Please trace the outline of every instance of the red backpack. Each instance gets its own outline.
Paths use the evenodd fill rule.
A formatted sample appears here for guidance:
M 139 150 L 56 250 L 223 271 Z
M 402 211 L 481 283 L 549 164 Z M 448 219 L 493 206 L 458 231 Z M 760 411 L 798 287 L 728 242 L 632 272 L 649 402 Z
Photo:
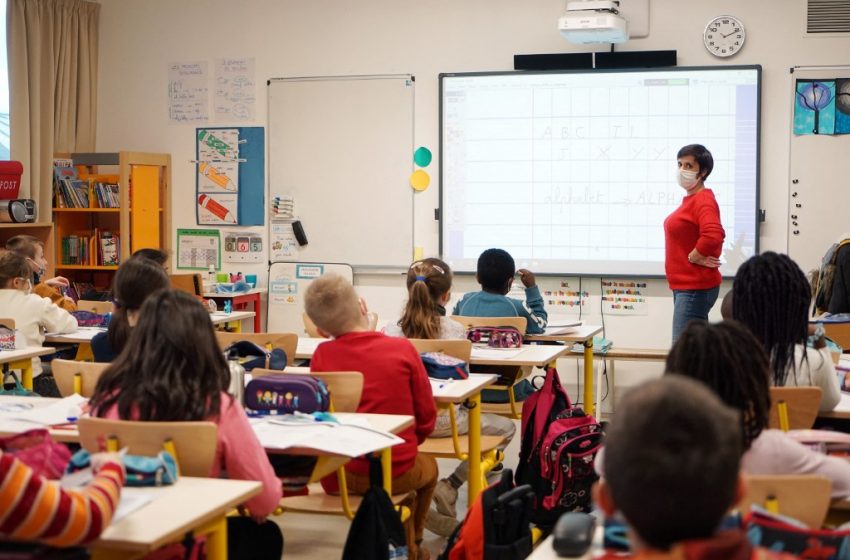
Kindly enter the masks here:
M 604 435 L 602 427 L 593 416 L 585 414 L 583 410 L 572 405 L 555 368 L 548 368 L 542 388 L 530 396 L 523 405 L 520 459 L 517 469 L 516 484 L 529 484 L 536 494 L 531 518 L 534 523 L 543 527 L 553 526 L 562 513 L 572 511 L 589 511 L 591 503 L 591 488 L 598 478 L 594 466 L 595 456 L 601 447 Z

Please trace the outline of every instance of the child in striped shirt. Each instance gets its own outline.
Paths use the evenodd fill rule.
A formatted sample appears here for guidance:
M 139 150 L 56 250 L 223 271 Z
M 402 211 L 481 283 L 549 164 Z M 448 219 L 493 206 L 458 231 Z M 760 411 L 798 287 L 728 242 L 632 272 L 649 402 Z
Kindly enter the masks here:
M 119 501 L 120 491 L 125 479 L 125 474 L 119 458 L 113 453 L 92 454 L 91 461 L 95 475 L 91 483 L 81 489 L 67 489 L 34 473 L 28 466 L 11 455 L 0 451 L 0 540 L 37 541 L 53 546 L 64 547 L 82 544 L 96 539 L 109 524 Z

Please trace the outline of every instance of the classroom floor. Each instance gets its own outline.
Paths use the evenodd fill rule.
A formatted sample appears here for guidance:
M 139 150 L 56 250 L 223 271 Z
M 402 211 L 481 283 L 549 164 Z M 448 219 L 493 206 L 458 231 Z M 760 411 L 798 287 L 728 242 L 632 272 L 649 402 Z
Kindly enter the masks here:
M 343 516 L 325 516 L 289 513 L 276 518 L 283 531 L 285 541 L 284 556 L 287 560 L 327 560 L 340 557 L 347 535 L 350 523 Z M 517 420 L 517 434 L 506 450 L 505 467 L 516 469 L 520 447 L 519 424 Z M 425 531 L 425 546 L 435 558 L 445 545 L 446 539 Z M 453 472 L 458 461 L 438 459 L 441 478 L 446 477 Z M 460 517 L 464 514 L 467 508 L 466 485 L 460 491 L 457 506 Z

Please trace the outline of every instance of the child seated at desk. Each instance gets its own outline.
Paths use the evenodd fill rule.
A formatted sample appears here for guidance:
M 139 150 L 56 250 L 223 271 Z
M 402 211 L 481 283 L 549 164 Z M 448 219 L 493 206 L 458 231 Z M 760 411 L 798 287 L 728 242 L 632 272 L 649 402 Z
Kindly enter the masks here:
M 594 502 L 608 516 L 622 515 L 629 527 L 634 550 L 631 556 L 617 555 L 612 557 L 663 560 L 738 559 L 790 559 L 795 557 L 752 547 L 743 529 L 718 530 L 722 517 L 744 496 L 745 482 L 740 473 L 742 443 L 738 414 L 723 404 L 705 385 L 680 376 L 666 376 L 633 389 L 624 397 L 606 435 L 603 477 L 594 489 Z M 603 467 L 597 458 L 597 468 Z
M 837 498 L 850 496 L 850 462 L 843 458 L 831 457 L 815 451 L 797 442 L 779 429 L 768 429 L 769 413 L 771 405 L 769 387 L 770 369 L 767 354 L 747 328 L 733 321 L 711 324 L 701 321 L 692 321 L 680 335 L 667 357 L 666 372 L 679 374 L 701 381 L 716 393 L 721 400 L 738 411 L 744 451 L 742 468 L 745 473 L 753 475 L 796 474 L 817 474 L 828 478 L 832 484 L 832 495 Z
M 816 386 L 822 389 L 820 412 L 832 411 L 840 400 L 840 389 L 834 365 L 829 351 L 824 347 L 808 348 L 806 343 L 809 335 L 808 315 L 811 301 L 811 287 L 804 273 L 788 255 L 767 252 L 751 258 L 740 267 L 733 283 L 732 315 L 734 319 L 746 325 L 761 342 L 769 354 L 772 373 L 772 384 L 776 386 Z
M 401 318 L 397 324 L 386 325 L 385 333 L 391 336 L 403 336 L 422 339 L 461 339 L 465 337 L 464 327 L 457 322 L 445 316 L 445 305 L 450 299 L 453 275 L 448 263 L 436 258 L 427 258 L 410 265 L 406 279 L 409 296 Z M 458 490 L 468 479 L 468 461 L 462 461 L 451 475 L 437 483 L 434 493 L 436 512 L 430 510 L 425 525 L 430 531 L 445 537 L 449 537 L 458 524 L 456 506 Z M 508 418 L 493 414 L 481 414 L 481 434 L 501 436 L 506 439 L 499 449 L 503 451 L 514 436 L 516 429 L 514 422 Z M 451 437 L 450 417 L 447 411 L 439 411 L 435 428 L 430 437 Z M 466 407 L 456 405 L 456 422 L 459 434 L 468 434 L 468 419 Z M 499 472 L 503 468 L 501 463 L 490 472 Z
M 435 425 L 436 411 L 429 380 L 418 352 L 409 341 L 369 330 L 365 303 L 357 295 L 352 284 L 338 275 L 328 274 L 313 281 L 304 294 L 305 311 L 316 326 L 320 335 L 334 338 L 318 346 L 311 360 L 311 371 L 361 371 L 365 381 L 357 412 L 412 415 L 415 424 L 398 435 L 406 441 L 392 448 L 392 488 L 394 495 L 416 491 L 412 507 L 412 528 L 408 522 L 408 542 L 411 560 L 421 557 L 419 548 L 438 472 L 435 458 L 418 453 L 418 446 L 432 431 Z M 352 492 L 363 493 L 369 486 L 369 464 L 364 459 L 354 459 L 345 466 L 347 483 Z M 336 478 L 322 480 L 327 491 L 335 491 Z
M 0 540 L 39 542 L 52 546 L 69 547 L 95 540 L 110 523 L 118 504 L 125 477 L 124 469 L 119 455 L 111 453 L 97 453 L 90 456 L 94 479 L 84 487 L 75 489 L 61 487 L 58 482 L 46 479 L 34 473 L 31 468 L 13 456 L 0 450 Z
M 0 316 L 14 320 L 17 333 L 17 347 L 42 346 L 45 332 L 68 333 L 76 331 L 78 326 L 77 321 L 69 312 L 53 304 L 50 299 L 44 298 L 32 293 L 32 271 L 26 257 L 16 252 L 6 251 L 0 254 Z M 32 359 L 33 369 L 33 390 L 41 396 L 50 397 L 60 397 L 59 391 L 51 374 L 43 372 L 40 359 L 36 357 Z
M 142 308 L 126 348 L 101 376 L 91 399 L 92 415 L 103 418 L 148 421 L 210 421 L 218 424 L 218 443 L 210 477 L 219 477 L 223 471 L 230 478 L 263 482 L 263 491 L 245 503 L 253 518 L 228 516 L 228 559 L 281 559 L 283 538 L 278 525 L 265 518 L 277 508 L 282 495 L 281 484 L 256 436 L 240 403 L 227 394 L 230 381 L 229 368 L 218 346 L 208 311 L 190 294 L 173 290 L 163 290 L 148 298 Z
M 119 266 L 113 281 L 112 290 L 114 311 L 106 333 L 99 333 L 92 338 L 91 345 L 95 362 L 112 362 L 123 350 L 138 319 L 139 310 L 150 295 L 160 290 L 167 289 L 170 285 L 169 279 L 162 267 L 154 261 L 143 257 L 134 256 Z
M 63 295 L 62 288 L 69 288 L 69 282 L 65 277 L 59 276 L 42 281 L 48 263 L 44 255 L 44 246 L 42 241 L 35 237 L 28 235 L 17 235 L 6 241 L 6 249 L 20 254 L 27 258 L 31 271 L 33 286 L 33 293 L 49 299 L 55 304 L 68 311 L 76 311 L 76 305 L 73 300 Z
M 453 315 L 476 317 L 524 317 L 526 321 L 526 334 L 541 334 L 545 332 L 548 317 L 540 291 L 533 273 L 526 269 L 516 270 L 514 259 L 504 249 L 487 249 L 480 255 L 477 264 L 476 280 L 481 284 L 482 291 L 466 293 L 453 309 Z M 500 385 L 517 378 L 518 372 L 516 367 L 501 367 L 487 366 L 486 371 L 490 373 L 499 373 L 501 377 Z M 518 273 L 525 288 L 526 302 L 507 297 L 512 285 L 514 276 Z M 486 389 L 482 392 L 482 402 L 495 403 L 508 402 L 508 397 L 505 391 Z M 528 380 L 524 380 L 513 387 L 515 401 L 523 401 L 535 390 Z M 479 371 L 478 367 L 472 370 Z

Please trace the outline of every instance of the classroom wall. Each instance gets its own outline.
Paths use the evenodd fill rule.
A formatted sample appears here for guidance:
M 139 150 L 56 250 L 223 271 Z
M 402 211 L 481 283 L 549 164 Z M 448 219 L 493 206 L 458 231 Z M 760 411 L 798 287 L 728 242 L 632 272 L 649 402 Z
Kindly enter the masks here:
M 565 7 L 565 0 L 432 0 L 417 2 L 398 0 L 245 0 L 234 2 L 218 0 L 102 0 L 97 149 L 170 152 L 173 156 L 173 227 L 194 227 L 193 125 L 170 125 L 167 118 L 167 67 L 168 63 L 242 56 L 255 56 L 258 93 L 255 125 L 266 126 L 266 79 L 272 77 L 393 73 L 413 73 L 416 77 L 415 143 L 438 149 L 438 72 L 511 70 L 515 53 L 583 52 L 591 49 L 567 43 L 557 32 L 556 21 Z M 804 2 L 800 0 L 650 0 L 650 36 L 616 47 L 620 50 L 677 49 L 680 66 L 725 64 L 707 53 L 702 44 L 702 30 L 711 17 L 726 13 L 741 17 L 747 29 L 747 45 L 728 64 L 763 64 L 762 124 L 761 205 L 768 213 L 761 232 L 761 248 L 782 251 L 787 247 L 788 152 L 791 99 L 790 65 L 845 64 L 850 38 L 804 38 Z M 662 347 L 668 345 L 672 302 L 664 280 L 649 281 L 649 316 L 605 318 L 608 336 L 621 346 Z M 438 250 L 438 224 L 433 219 L 433 209 L 438 205 L 437 168 L 432 164 L 432 188 L 416 197 L 415 243 L 432 255 Z M 397 316 L 404 294 L 399 277 L 362 276 L 357 279 L 358 288 L 384 317 Z M 456 292 L 476 289 L 471 278 L 459 279 Z M 599 295 L 599 278 L 583 280 L 583 287 Z M 600 322 L 597 297 L 588 318 Z M 625 365 L 618 369 L 619 381 L 629 383 Z M 558 284 L 553 279 L 540 281 L 545 286 Z M 572 288 L 579 280 L 569 279 Z

